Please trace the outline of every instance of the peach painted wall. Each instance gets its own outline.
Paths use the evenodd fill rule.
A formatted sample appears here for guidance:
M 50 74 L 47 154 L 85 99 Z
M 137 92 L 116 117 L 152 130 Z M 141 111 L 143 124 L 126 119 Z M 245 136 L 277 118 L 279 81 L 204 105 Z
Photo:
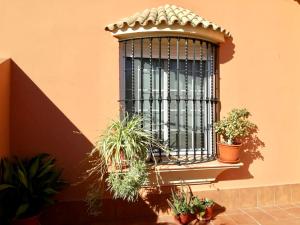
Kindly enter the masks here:
M 9 113 L 10 105 L 10 60 L 8 60 L 0 59 L 0 157 L 3 156 L 8 156 L 9 154 L 9 133 L 10 135 L 9 128 L 9 117 L 10 111 Z
M 299 27 L 300 15 L 300 3 L 294 0 L 257 0 L 249 1 L 229 0 L 225 1 L 211 0 L 163 0 L 95 1 L 68 0 L 38 1 L 0 0 L 1 9 L 0 18 L 0 57 L 9 57 L 13 59 L 11 130 L 11 147 L 13 153 L 25 155 L 43 151 L 47 151 L 57 156 L 59 164 L 65 168 L 65 175 L 71 182 L 75 182 L 83 169 L 80 163 L 98 135 L 110 119 L 118 117 L 118 92 L 119 78 L 118 41 L 103 29 L 105 25 L 144 9 L 168 3 L 174 4 L 190 9 L 204 17 L 225 27 L 233 34 L 232 44 L 221 47 L 221 114 L 223 115 L 233 107 L 246 106 L 253 114 L 253 120 L 258 124 L 260 131 L 259 136 L 266 146 L 259 150 L 265 160 L 255 160 L 244 169 L 222 175 L 219 182 L 213 185 L 198 188 L 226 188 L 258 186 L 300 182 L 299 164 L 300 158 L 300 144 L 297 140 L 299 135 L 300 123 L 299 85 L 300 81 L 300 31 Z M 82 198 L 85 187 L 72 187 L 66 192 L 65 199 L 75 199 Z

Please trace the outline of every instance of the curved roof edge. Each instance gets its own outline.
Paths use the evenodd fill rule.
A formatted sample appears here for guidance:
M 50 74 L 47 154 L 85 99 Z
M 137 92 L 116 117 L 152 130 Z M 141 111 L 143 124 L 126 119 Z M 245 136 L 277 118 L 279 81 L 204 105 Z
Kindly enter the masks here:
M 128 28 L 143 27 L 156 27 L 160 25 L 174 26 L 178 25 L 183 27 L 186 26 L 190 26 L 195 28 L 200 27 L 205 29 L 212 30 L 218 32 L 223 33 L 225 37 L 231 37 L 230 32 L 218 25 L 205 19 L 191 11 L 187 9 L 173 5 L 167 5 L 169 4 L 155 8 L 147 9 L 141 12 L 138 12 L 131 16 L 120 20 L 114 23 L 110 24 L 105 27 L 105 30 L 115 32 L 122 29 L 123 30 Z

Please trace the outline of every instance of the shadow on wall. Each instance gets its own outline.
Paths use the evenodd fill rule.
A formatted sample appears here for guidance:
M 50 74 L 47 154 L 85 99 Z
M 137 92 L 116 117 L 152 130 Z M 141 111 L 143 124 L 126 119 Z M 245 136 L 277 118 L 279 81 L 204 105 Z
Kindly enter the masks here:
M 229 169 L 220 174 L 217 178 L 216 182 L 224 180 L 247 179 L 253 178 L 253 175 L 249 173 L 249 168 L 252 163 L 256 160 L 261 159 L 259 160 L 264 160 L 264 158 L 259 150 L 261 148 L 266 146 L 263 141 L 259 139 L 258 135 L 258 128 L 255 128 L 252 132 L 248 137 L 241 141 L 242 145 L 241 150 L 240 160 L 245 164 L 239 169 Z M 235 52 L 235 45 L 232 38 L 227 38 L 224 43 L 220 44 L 219 56 L 219 60 L 220 64 L 226 63 L 233 59 Z M 221 108 L 221 104 L 220 103 L 217 114 L 218 119 L 219 117 Z M 220 86 L 220 80 L 217 88 L 219 93 L 222 87 L 218 87 Z
M 12 155 L 25 156 L 30 156 L 42 152 L 46 152 L 51 154 L 57 158 L 58 166 L 64 169 L 63 174 L 66 180 L 70 183 L 78 182 L 78 178 L 85 168 L 85 166 L 79 166 L 79 164 L 85 156 L 87 152 L 93 148 L 92 144 L 78 129 L 51 101 L 16 63 L 12 61 L 11 68 L 11 87 L 10 132 L 10 150 Z M 67 200 L 82 199 L 85 193 L 85 188 L 82 184 L 75 187 L 71 185 L 57 197 L 61 200 Z
M 58 162 L 58 166 L 64 169 L 64 176 L 66 180 L 72 184 L 80 182 L 79 178 L 85 170 L 87 165 L 81 164 L 86 155 L 94 146 L 80 131 L 54 104 L 16 63 L 12 61 L 11 68 L 12 73 L 11 82 L 11 109 L 10 113 L 11 119 L 11 141 L 11 149 L 12 155 L 25 156 L 30 156 L 42 152 L 46 152 L 51 154 L 57 158 Z M 84 182 L 78 185 L 72 185 L 60 194 L 59 199 L 61 202 L 53 206 L 42 213 L 41 218 L 42 224 L 49 225 L 61 225 L 70 224 L 74 225 L 95 223 L 107 219 L 117 219 L 137 217 L 131 213 L 136 211 L 136 207 L 138 207 L 139 214 L 148 218 L 152 221 L 156 221 L 157 216 L 141 198 L 137 203 L 128 203 L 123 201 L 107 199 L 103 201 L 103 214 L 98 217 L 88 216 L 86 203 L 83 201 L 89 184 Z
M 93 148 L 92 144 L 78 129 L 54 104 L 25 73 L 15 62 L 12 62 L 11 69 L 12 73 L 11 82 L 11 108 L 10 115 L 11 139 L 10 143 L 12 155 L 32 155 L 41 152 L 46 152 L 52 154 L 57 158 L 59 166 L 63 168 L 65 177 L 71 182 L 76 182 L 82 170 L 78 164 L 85 156 L 87 152 Z M 78 197 L 76 189 L 66 191 L 71 195 L 70 198 L 74 198 Z
M 258 137 L 258 128 L 256 128 L 252 130 L 251 134 L 247 137 L 241 140 L 240 140 L 242 144 L 241 149 L 240 161 L 244 164 L 240 169 L 230 169 L 225 171 L 218 176 L 216 181 L 229 180 L 244 179 L 248 179 L 253 178 L 253 175 L 249 172 L 249 168 L 252 163 L 256 160 L 264 160 L 264 158 L 260 151 L 261 148 L 265 147 L 265 143 Z

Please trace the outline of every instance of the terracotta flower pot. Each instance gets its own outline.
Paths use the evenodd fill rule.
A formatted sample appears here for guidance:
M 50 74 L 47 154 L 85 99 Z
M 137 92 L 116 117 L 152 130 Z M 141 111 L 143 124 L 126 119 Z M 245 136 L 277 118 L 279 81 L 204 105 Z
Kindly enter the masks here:
M 205 215 L 204 213 L 203 219 L 207 221 L 211 220 L 213 217 L 213 206 L 209 207 L 208 206 L 205 210 Z
M 236 163 L 240 161 L 240 148 L 241 144 L 233 145 L 226 144 L 222 143 L 218 143 L 218 151 L 219 153 L 218 160 L 225 163 Z
M 13 225 L 40 225 L 39 218 L 38 216 L 33 216 L 33 217 L 22 219 L 15 220 L 13 223 Z
M 188 213 L 186 214 L 180 214 L 179 216 L 179 220 L 180 218 L 179 222 L 184 225 L 189 223 L 195 219 L 195 215 L 193 214 Z

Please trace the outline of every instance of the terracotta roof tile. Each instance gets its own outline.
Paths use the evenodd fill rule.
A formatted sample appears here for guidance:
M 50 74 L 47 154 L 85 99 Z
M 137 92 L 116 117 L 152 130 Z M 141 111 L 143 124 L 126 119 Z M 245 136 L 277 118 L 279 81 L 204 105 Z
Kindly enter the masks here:
M 184 26 L 189 24 L 195 27 L 199 26 L 205 28 L 210 29 L 224 33 L 226 36 L 230 36 L 230 33 L 220 26 L 205 19 L 191 11 L 174 5 L 170 5 L 166 4 L 168 5 L 161 6 L 157 8 L 146 9 L 142 12 L 138 12 L 131 16 L 120 20 L 115 23 L 107 25 L 104 30 L 111 31 L 121 29 L 128 26 L 128 27 L 143 26 L 149 25 L 156 26 L 162 24 L 166 24 L 170 26 L 178 24 L 179 25 Z

